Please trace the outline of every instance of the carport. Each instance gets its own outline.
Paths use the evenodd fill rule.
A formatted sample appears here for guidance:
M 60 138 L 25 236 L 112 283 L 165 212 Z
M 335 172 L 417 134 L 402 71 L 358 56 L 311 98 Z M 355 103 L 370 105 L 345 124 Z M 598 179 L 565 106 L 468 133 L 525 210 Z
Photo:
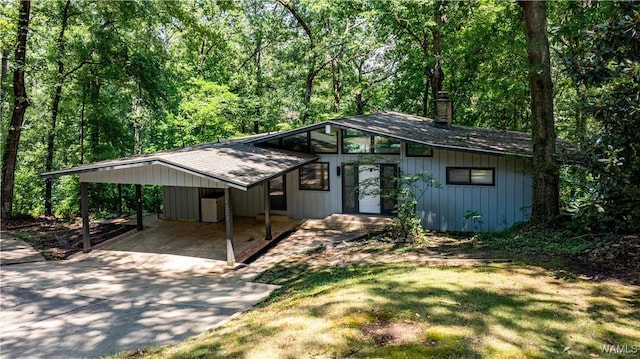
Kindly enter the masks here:
M 317 159 L 314 155 L 281 150 L 267 149 L 244 144 L 233 140 L 228 140 L 185 148 L 92 163 L 62 170 L 43 173 L 42 178 L 51 178 L 67 175 L 78 175 L 80 183 L 82 220 L 83 226 L 83 248 L 86 253 L 91 249 L 89 233 L 88 183 L 134 184 L 136 189 L 137 230 L 144 230 L 141 197 L 141 185 L 149 185 L 217 189 L 224 192 L 224 204 L 227 265 L 235 265 L 233 219 L 232 190 L 247 191 L 258 186 L 262 186 L 264 195 L 264 240 L 272 240 L 271 206 L 269 195 L 269 181 Z

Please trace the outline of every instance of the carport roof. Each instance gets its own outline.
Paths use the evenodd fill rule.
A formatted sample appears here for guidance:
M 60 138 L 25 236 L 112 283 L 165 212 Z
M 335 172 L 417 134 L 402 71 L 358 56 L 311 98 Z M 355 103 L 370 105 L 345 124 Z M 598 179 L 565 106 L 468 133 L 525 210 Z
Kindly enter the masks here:
M 239 139 L 212 143 L 136 156 L 97 162 L 67 169 L 43 173 L 42 178 L 51 178 L 66 175 L 130 168 L 153 165 L 161 165 L 228 185 L 228 186 L 245 190 L 283 174 L 318 158 L 314 155 L 282 150 L 267 149 L 241 143 Z

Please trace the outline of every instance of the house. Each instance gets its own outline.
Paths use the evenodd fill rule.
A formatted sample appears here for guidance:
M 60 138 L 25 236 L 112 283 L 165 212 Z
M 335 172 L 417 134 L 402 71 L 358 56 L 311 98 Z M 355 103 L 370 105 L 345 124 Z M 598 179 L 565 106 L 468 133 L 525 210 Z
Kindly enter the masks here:
M 504 229 L 529 218 L 532 204 L 532 148 L 530 135 L 524 133 L 451 125 L 446 118 L 435 120 L 394 112 L 382 112 L 373 114 L 335 119 L 278 133 L 256 135 L 173 150 L 99 162 L 42 174 L 45 178 L 73 174 L 80 176 L 84 223 L 88 223 L 87 200 L 87 182 L 136 184 L 139 193 L 140 185 L 159 185 L 164 187 L 163 216 L 168 219 L 201 221 L 203 217 L 202 198 L 223 196 L 228 229 L 233 216 L 254 216 L 265 213 L 266 239 L 270 238 L 270 214 L 284 214 L 299 218 L 322 218 L 334 213 L 391 215 L 394 203 L 371 191 L 359 195 L 359 184 L 368 181 L 378 186 L 393 185 L 386 179 L 393 174 L 412 175 L 426 169 L 441 184 L 440 188 L 429 188 L 422 192 L 416 207 L 424 228 L 447 231 L 490 231 Z M 228 246 L 232 245 L 233 234 L 227 229 Z M 139 224 L 141 228 L 141 213 L 139 209 Z

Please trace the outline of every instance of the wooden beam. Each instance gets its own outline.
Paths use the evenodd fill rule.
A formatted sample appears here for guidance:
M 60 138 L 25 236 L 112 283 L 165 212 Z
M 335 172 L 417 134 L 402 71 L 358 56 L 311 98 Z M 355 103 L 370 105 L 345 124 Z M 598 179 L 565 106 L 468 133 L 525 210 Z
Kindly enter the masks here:
M 82 225 L 83 245 L 83 252 L 88 252 L 91 250 L 91 246 L 89 234 L 89 221 L 88 198 L 88 183 L 84 182 L 80 182 L 81 204 Z
M 270 212 L 271 208 L 270 197 L 270 181 L 266 181 L 264 184 L 264 207 L 265 215 L 264 213 L 265 223 L 265 228 L 266 232 L 265 236 L 265 240 L 272 240 L 272 234 L 271 217 Z
M 136 205 L 136 227 L 137 231 L 142 231 L 144 228 L 143 223 L 142 202 L 141 187 L 140 183 L 135 185 Z
M 228 186 L 224 191 L 225 201 L 225 217 L 226 237 L 226 241 L 227 265 L 231 266 L 235 265 L 235 256 L 233 246 L 233 213 L 231 199 L 231 190 Z

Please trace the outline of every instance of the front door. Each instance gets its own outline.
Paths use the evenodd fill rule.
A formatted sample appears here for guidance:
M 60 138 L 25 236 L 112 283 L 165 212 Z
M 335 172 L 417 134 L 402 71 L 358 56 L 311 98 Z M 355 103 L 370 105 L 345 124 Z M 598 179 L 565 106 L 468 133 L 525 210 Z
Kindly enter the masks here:
M 343 213 L 382 214 L 388 215 L 392 213 L 395 203 L 393 199 L 381 194 L 381 187 L 383 193 L 387 193 L 395 187 L 395 178 L 397 171 L 397 165 L 393 164 L 368 164 L 364 165 L 350 164 L 343 164 L 342 169 Z

